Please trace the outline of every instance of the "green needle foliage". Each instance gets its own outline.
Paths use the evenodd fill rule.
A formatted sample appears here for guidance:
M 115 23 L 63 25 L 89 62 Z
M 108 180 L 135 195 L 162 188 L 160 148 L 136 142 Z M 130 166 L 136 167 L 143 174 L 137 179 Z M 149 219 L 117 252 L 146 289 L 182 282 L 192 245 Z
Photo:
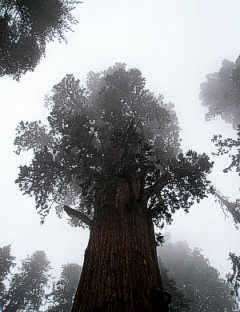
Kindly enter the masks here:
M 32 150 L 34 154 L 31 165 L 21 166 L 19 176 L 16 182 L 23 193 L 35 197 L 37 209 L 43 220 L 53 204 L 61 215 L 63 205 L 72 205 L 78 210 L 93 218 L 95 205 L 104 206 L 103 198 L 114 201 L 119 184 L 126 182 L 133 200 L 135 196 L 134 188 L 139 188 L 138 201 L 144 202 L 146 206 L 146 212 L 150 214 L 157 225 L 161 226 L 164 219 L 169 223 L 172 219 L 172 214 L 178 209 L 182 208 L 187 211 L 195 201 L 206 197 L 208 192 L 213 192 L 207 177 L 213 165 L 206 154 L 200 155 L 190 150 L 184 155 L 180 149 L 179 127 L 173 104 L 164 104 L 162 96 L 156 96 L 145 88 L 145 80 L 138 69 L 126 70 L 125 65 L 118 64 L 102 73 L 88 73 L 87 88 L 83 88 L 73 75 L 68 75 L 58 84 L 53 87 L 52 94 L 46 98 L 46 105 L 49 110 L 48 124 L 44 125 L 41 121 L 29 122 L 21 122 L 17 128 L 17 135 L 15 141 L 17 155 L 23 151 Z M 77 225 L 85 225 L 80 221 Z
M 46 43 L 52 41 L 57 37 L 60 41 L 65 39 L 65 33 L 71 30 L 69 24 L 77 24 L 76 19 L 72 16 L 71 12 L 79 1 L 65 0 L 2 0 L 0 4 L 0 76 L 8 75 L 13 77 L 13 79 L 19 80 L 20 76 L 28 71 L 33 71 L 45 54 L 46 47 Z

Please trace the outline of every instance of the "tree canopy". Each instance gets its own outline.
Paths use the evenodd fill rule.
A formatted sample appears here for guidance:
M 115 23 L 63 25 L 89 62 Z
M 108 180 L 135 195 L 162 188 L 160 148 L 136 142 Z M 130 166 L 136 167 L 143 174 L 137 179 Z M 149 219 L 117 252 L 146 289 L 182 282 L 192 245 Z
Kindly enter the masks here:
M 201 89 L 200 98 L 204 106 L 208 108 L 208 113 L 205 115 L 208 121 L 216 116 L 220 116 L 226 122 L 232 124 L 236 129 L 240 122 L 240 56 L 235 62 L 231 62 L 225 59 L 222 63 L 222 66 L 218 72 L 211 74 L 207 75 L 207 81 L 201 84 Z
M 225 60 L 222 62 L 222 66 L 217 73 L 207 75 L 207 81 L 201 84 L 201 90 L 200 97 L 202 100 L 202 104 L 208 108 L 208 113 L 206 114 L 207 120 L 219 115 L 226 123 L 231 123 L 236 132 L 236 138 L 223 138 L 222 135 L 215 135 L 212 140 L 218 148 L 217 153 L 213 153 L 217 156 L 227 154 L 230 156 L 231 160 L 230 164 L 223 170 L 226 173 L 234 169 L 240 175 L 240 95 L 240 55 L 235 62 L 236 63 Z M 225 206 L 228 211 L 230 211 L 236 223 L 240 223 L 240 211 L 239 198 L 235 202 L 231 202 L 226 198 L 216 192 L 217 199 Z
M 72 205 L 89 220 L 93 218 L 95 205 L 104 206 L 104 198 L 112 199 L 116 198 L 116 190 L 123 181 L 127 183 L 131 198 L 145 203 L 147 211 L 159 226 L 164 219 L 170 222 L 176 209 L 182 208 L 187 211 L 194 202 L 206 197 L 207 192 L 214 192 L 207 177 L 213 165 L 206 154 L 200 155 L 190 150 L 184 155 L 180 148 L 179 127 L 173 104 L 164 104 L 162 96 L 156 96 L 146 89 L 145 80 L 138 69 L 126 69 L 125 65 L 118 64 L 101 73 L 89 72 L 86 88 L 82 87 L 79 80 L 75 79 L 73 75 L 68 75 L 58 84 L 53 87 L 52 94 L 46 98 L 45 104 L 49 110 L 48 124 L 44 125 L 41 121 L 29 122 L 21 122 L 17 128 L 17 135 L 15 141 L 17 155 L 23 151 L 32 150 L 34 154 L 31 165 L 20 166 L 20 174 L 16 181 L 23 193 L 35 197 L 37 210 L 43 219 L 49 212 L 53 204 L 60 214 L 64 205 Z M 77 225 L 83 225 L 87 222 L 82 219 Z M 137 196 L 136 189 L 140 189 Z
M 232 287 L 224 280 L 219 277 L 219 272 L 209 264 L 209 260 L 205 259 L 198 248 L 191 250 L 187 242 L 170 243 L 170 242 L 163 245 L 163 247 L 158 247 L 163 263 L 169 272 L 169 276 L 173 278 L 176 282 L 176 286 L 185 294 L 185 299 L 189 300 L 187 311 L 199 311 L 203 312 L 222 311 L 234 311 L 238 306 L 232 294 Z
M 65 39 L 65 33 L 71 30 L 69 24 L 77 24 L 76 19 L 72 16 L 71 12 L 79 1 L 65 0 L 2 0 L 0 4 L 0 76 L 8 75 L 18 80 L 20 76 L 28 71 L 33 71 L 45 54 L 46 46 L 46 42 L 53 41 L 56 37 L 60 41 Z

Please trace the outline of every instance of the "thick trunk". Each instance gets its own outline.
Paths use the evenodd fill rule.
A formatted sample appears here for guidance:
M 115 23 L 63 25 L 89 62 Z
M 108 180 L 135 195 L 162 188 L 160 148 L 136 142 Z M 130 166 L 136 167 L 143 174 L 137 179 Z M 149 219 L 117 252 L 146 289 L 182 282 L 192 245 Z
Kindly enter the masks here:
M 118 196 L 117 202 L 111 203 L 100 209 L 96 209 L 91 228 L 91 233 L 89 243 L 85 253 L 85 258 L 82 272 L 73 307 L 72 312 L 114 311 L 118 312 L 155 311 L 168 311 L 167 307 L 169 303 L 169 295 L 164 292 L 157 260 L 156 247 L 153 225 L 152 221 L 140 203 L 134 202 L 130 205 L 128 200 L 124 200 L 122 196 Z

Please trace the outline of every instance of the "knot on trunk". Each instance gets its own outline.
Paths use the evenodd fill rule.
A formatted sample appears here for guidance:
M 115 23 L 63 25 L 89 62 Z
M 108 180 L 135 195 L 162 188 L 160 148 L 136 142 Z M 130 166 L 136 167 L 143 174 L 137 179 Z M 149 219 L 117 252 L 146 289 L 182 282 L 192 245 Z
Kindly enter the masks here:
M 159 290 L 160 289 L 153 288 L 151 293 L 152 301 L 152 311 L 155 312 L 160 311 L 164 312 L 168 312 L 168 305 L 170 304 L 172 296 L 167 292 Z

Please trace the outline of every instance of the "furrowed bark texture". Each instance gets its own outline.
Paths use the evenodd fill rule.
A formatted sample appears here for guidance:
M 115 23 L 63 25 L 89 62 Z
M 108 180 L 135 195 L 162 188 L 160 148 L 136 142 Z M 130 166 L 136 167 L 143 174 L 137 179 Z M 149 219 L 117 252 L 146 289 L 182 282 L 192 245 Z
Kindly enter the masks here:
M 123 188 L 118 194 L 116 202 L 110 203 L 104 207 L 96 209 L 91 229 L 90 239 L 85 254 L 83 269 L 73 305 L 72 312 L 114 311 L 119 312 L 164 311 L 168 311 L 168 306 L 170 299 L 170 295 L 164 292 L 157 260 L 156 246 L 153 225 L 152 221 L 140 203 L 135 202 L 129 203 L 129 199 L 124 194 L 127 190 Z

